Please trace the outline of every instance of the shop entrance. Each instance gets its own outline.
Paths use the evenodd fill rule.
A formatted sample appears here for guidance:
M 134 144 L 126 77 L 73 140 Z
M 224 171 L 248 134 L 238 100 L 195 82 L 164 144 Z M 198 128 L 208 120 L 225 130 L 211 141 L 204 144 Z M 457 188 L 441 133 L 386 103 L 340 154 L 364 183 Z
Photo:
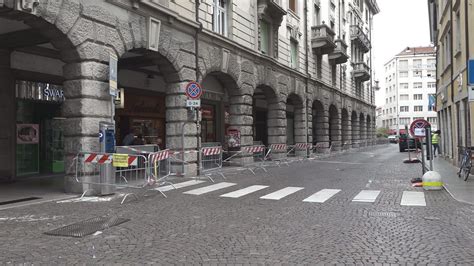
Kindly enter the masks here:
M 16 176 L 20 177 L 25 176 L 40 175 L 59 174 L 65 172 L 64 153 L 64 141 L 63 132 L 60 124 L 62 119 L 59 117 L 60 111 L 60 103 L 59 98 L 54 100 L 45 97 L 45 91 L 54 89 L 57 92 L 63 92 L 60 88 L 50 84 L 30 82 L 17 81 L 16 123 Z M 37 95 L 43 96 L 35 100 L 34 94 L 28 99 L 21 93 L 26 92 L 35 91 L 34 88 L 39 88 Z

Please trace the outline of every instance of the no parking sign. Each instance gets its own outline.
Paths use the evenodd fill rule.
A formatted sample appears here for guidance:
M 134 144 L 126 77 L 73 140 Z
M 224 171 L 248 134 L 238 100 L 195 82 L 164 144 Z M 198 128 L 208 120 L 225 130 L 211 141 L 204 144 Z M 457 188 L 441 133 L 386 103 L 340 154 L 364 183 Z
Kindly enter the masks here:
M 186 106 L 192 108 L 196 107 L 200 107 L 200 98 L 203 92 L 201 87 L 199 83 L 192 81 L 194 82 L 189 82 L 186 87 L 185 92 L 188 99 L 186 102 Z
M 427 121 L 423 119 L 417 119 L 413 121 L 410 126 L 410 132 L 412 136 L 421 138 L 425 137 L 425 130 L 427 127 L 431 127 L 430 123 Z

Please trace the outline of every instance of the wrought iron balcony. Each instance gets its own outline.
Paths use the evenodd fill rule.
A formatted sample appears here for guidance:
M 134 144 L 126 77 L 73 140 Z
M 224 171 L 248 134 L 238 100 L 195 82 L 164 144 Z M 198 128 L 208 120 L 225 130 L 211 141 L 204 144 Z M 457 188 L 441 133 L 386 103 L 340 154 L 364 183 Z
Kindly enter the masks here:
M 368 81 L 370 78 L 371 77 L 370 70 L 369 66 L 363 62 L 358 62 L 353 64 L 353 75 L 356 80 L 361 82 Z
M 320 24 L 322 25 L 312 26 L 311 29 L 311 45 L 314 52 L 321 55 L 324 54 L 328 54 L 332 52 L 336 47 L 334 40 L 335 33 L 330 29 L 330 27 L 325 24 Z
M 334 50 L 333 52 L 328 55 L 329 60 L 333 60 L 336 64 L 341 64 L 347 62 L 348 58 L 347 51 L 347 44 L 341 39 L 337 39 L 335 42 L 337 46 Z
M 371 48 L 371 44 L 369 39 L 365 33 L 363 31 L 358 25 L 351 25 L 350 27 L 350 31 L 351 41 L 352 41 L 358 45 L 363 53 L 367 53 Z

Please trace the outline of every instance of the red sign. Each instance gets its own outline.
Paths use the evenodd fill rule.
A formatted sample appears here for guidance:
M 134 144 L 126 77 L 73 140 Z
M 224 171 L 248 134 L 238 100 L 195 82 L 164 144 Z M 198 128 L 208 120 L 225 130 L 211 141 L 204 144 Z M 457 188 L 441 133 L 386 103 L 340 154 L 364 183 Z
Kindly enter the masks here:
M 430 123 L 427 121 L 423 119 L 417 119 L 413 121 L 410 126 L 410 133 L 412 136 L 421 138 L 425 137 L 424 133 L 425 131 L 423 130 L 427 127 L 431 127 Z
M 199 83 L 192 81 L 194 82 L 189 82 L 186 86 L 185 92 L 187 97 L 191 99 L 199 99 L 201 96 L 203 92 L 201 87 Z
M 241 141 L 241 134 L 239 130 L 237 129 L 232 128 L 228 128 L 227 130 L 226 139 L 228 147 L 232 148 L 236 147 L 240 147 Z

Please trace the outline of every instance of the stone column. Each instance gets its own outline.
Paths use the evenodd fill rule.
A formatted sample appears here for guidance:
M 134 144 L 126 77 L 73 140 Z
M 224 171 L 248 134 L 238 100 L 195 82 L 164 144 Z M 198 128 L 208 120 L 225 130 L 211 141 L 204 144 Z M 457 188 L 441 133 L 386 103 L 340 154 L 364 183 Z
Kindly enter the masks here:
M 330 134 L 331 136 L 331 140 L 332 150 L 337 151 L 341 150 L 341 117 L 340 113 L 333 114 L 335 115 L 329 119 L 331 119 L 330 124 L 331 122 L 331 130 Z
M 364 144 L 366 140 L 366 123 L 365 119 L 358 119 L 360 120 L 359 123 L 360 132 L 359 139 L 361 143 L 361 145 L 365 145 Z
M 350 120 L 348 116 L 346 115 L 342 120 L 342 128 L 341 132 L 342 138 L 342 144 L 345 149 L 348 149 L 351 145 L 351 129 Z
M 241 147 L 249 146 L 253 145 L 253 132 L 252 95 L 243 94 L 241 95 L 232 95 L 230 98 L 230 116 L 229 120 L 231 127 L 236 128 L 240 130 L 241 138 Z M 241 164 L 244 165 L 253 159 L 250 157 L 242 157 Z
M 0 180 L 10 180 L 14 178 L 15 174 L 15 130 L 16 126 L 15 101 L 15 83 L 10 67 L 10 51 L 5 49 L 0 49 L 0 83 L 2 87 L 0 89 L 0 121 L 2 121 L 2 125 L 0 129 Z
M 99 122 L 104 121 L 109 122 L 113 122 L 112 113 L 111 95 L 109 95 L 108 72 L 108 64 L 93 61 L 80 62 L 70 63 L 64 66 L 64 76 L 66 80 L 63 84 L 66 99 L 61 108 L 62 116 L 66 118 L 63 122 L 66 171 L 65 186 L 66 192 L 79 193 L 83 192 L 83 187 L 74 180 L 74 167 L 71 167 L 74 156 L 79 152 L 96 152 L 100 150 L 98 134 L 99 130 Z
M 315 125 L 316 129 L 315 131 L 317 136 L 316 141 L 317 143 L 321 143 L 323 149 L 328 149 L 329 147 L 329 113 L 327 109 L 323 109 L 322 112 L 321 116 L 317 117 L 315 121 Z
M 306 125 L 306 116 L 304 103 L 301 104 L 303 105 L 299 105 L 295 106 L 294 114 L 295 116 L 294 121 L 295 121 L 294 125 L 295 129 L 295 144 L 298 143 L 306 143 L 307 141 L 306 134 L 307 130 Z M 305 150 L 296 150 L 296 155 L 299 156 L 303 156 L 307 154 Z
M 267 122 L 268 130 L 268 144 L 286 144 L 286 128 L 287 124 L 286 117 L 286 102 L 275 99 L 273 102 L 269 101 L 268 106 Z M 287 153 L 280 152 L 276 152 L 272 154 L 274 158 L 278 158 L 283 157 Z
M 185 106 L 186 99 L 185 92 L 185 88 L 188 82 L 177 82 L 168 84 L 167 88 L 166 103 L 166 148 L 176 151 L 185 151 L 196 151 L 198 142 L 197 117 L 197 110 L 192 111 Z M 198 154 L 194 152 L 184 154 L 180 153 L 177 157 L 181 160 L 186 162 L 183 169 L 183 162 L 173 162 L 172 168 L 178 175 L 186 174 L 186 176 L 192 176 L 197 174 L 198 167 Z M 183 144 L 183 133 L 184 135 L 184 147 Z
M 360 137 L 360 128 L 359 119 L 356 115 L 355 117 L 352 117 L 352 122 L 351 120 L 352 127 L 351 125 L 352 133 L 352 146 L 353 148 L 357 148 L 361 145 L 359 145 Z
M 306 130 L 307 130 L 308 138 L 308 143 L 309 143 L 313 144 L 315 139 L 313 135 L 313 122 L 312 105 L 312 101 L 311 103 L 308 99 L 306 107 L 306 112 L 305 116 L 308 122 L 309 123 L 306 123 L 308 127 Z

